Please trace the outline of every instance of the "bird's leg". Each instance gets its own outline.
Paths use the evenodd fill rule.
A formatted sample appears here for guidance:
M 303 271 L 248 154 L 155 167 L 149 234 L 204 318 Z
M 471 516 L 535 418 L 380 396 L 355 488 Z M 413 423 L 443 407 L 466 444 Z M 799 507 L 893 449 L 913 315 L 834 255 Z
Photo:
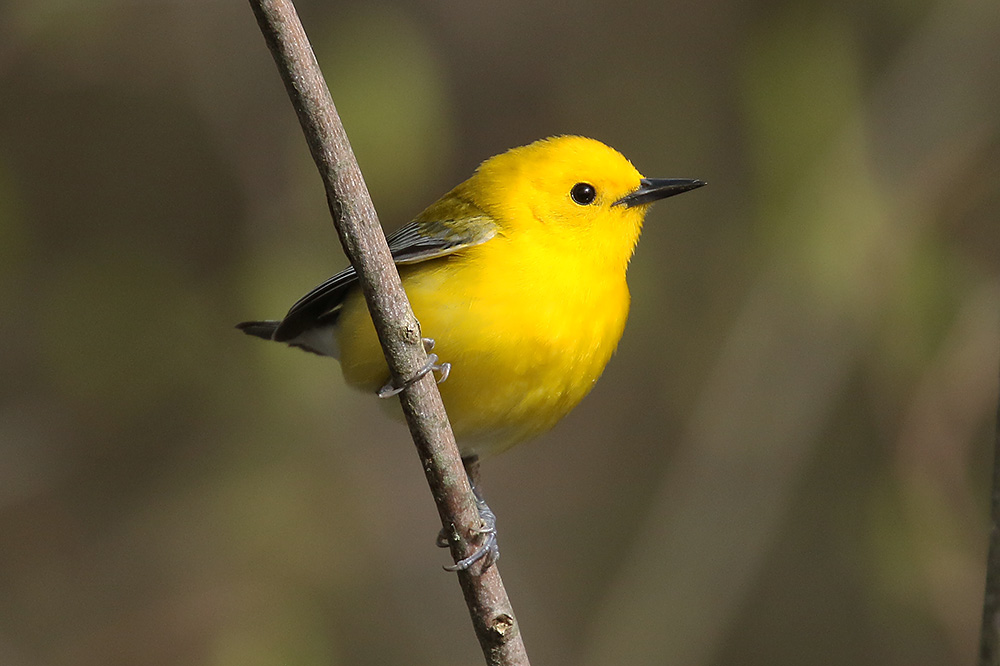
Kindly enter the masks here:
M 404 382 L 402 386 L 396 387 L 391 380 L 378 391 L 377 395 L 381 398 L 388 398 L 398 394 L 405 389 L 418 381 L 429 372 L 440 372 L 440 377 L 435 381 L 439 384 L 446 380 L 450 372 L 451 364 L 447 362 L 438 364 L 438 355 L 429 352 L 434 348 L 435 342 L 432 338 L 422 338 L 422 342 L 425 350 L 428 354 L 428 359 L 424 366 L 416 372 L 414 376 Z
M 454 572 L 466 570 L 477 561 L 483 560 L 481 571 L 485 571 L 499 559 L 500 554 L 497 537 L 496 516 L 486 502 L 478 486 L 479 472 L 479 461 L 478 456 L 470 456 L 462 459 L 464 464 L 482 524 L 475 534 L 486 536 L 483 542 L 471 555 L 458 561 L 454 565 L 444 566 L 445 570 Z M 450 535 L 448 529 L 442 529 L 437 538 L 437 546 L 442 547 L 448 547 Z

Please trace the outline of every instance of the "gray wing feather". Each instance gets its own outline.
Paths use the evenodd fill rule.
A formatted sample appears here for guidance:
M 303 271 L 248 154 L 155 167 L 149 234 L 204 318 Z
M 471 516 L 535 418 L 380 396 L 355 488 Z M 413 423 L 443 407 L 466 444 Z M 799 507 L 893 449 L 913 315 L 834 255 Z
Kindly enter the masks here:
M 463 233 L 456 232 L 452 221 L 414 221 L 402 227 L 389 236 L 387 240 L 395 264 L 411 264 L 445 256 L 465 248 L 481 244 L 493 238 L 497 232 L 495 225 L 489 217 L 473 218 L 463 225 Z M 317 325 L 332 325 L 338 318 L 343 302 L 357 282 L 357 275 L 353 267 L 349 266 L 317 286 L 295 303 L 275 330 L 272 340 L 286 341 L 296 338 L 305 330 Z M 469 234 L 470 229 L 476 233 Z

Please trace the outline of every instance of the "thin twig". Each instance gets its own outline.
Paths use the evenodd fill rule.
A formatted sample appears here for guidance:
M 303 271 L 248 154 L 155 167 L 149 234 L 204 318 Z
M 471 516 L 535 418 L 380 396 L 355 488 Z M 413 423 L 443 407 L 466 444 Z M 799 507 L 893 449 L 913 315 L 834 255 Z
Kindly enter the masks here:
M 359 168 L 325 82 L 291 0 L 250 0 L 251 7 L 281 75 L 324 183 L 331 213 L 345 252 L 355 268 L 391 372 L 397 385 L 414 376 L 426 361 L 419 325 L 407 300 Z M 463 465 L 433 377 L 430 373 L 401 393 L 401 402 L 444 528 L 458 533 L 463 539 L 452 543 L 452 554 L 456 561 L 473 553 L 480 521 Z M 525 666 L 529 663 L 514 615 L 496 565 L 480 573 L 477 566 L 458 575 L 474 626 L 488 664 L 495 666 Z
M 980 644 L 979 666 L 1000 666 L 1000 399 L 998 399 L 998 407 L 996 417 L 991 500 L 990 504 L 991 524 L 987 561 Z

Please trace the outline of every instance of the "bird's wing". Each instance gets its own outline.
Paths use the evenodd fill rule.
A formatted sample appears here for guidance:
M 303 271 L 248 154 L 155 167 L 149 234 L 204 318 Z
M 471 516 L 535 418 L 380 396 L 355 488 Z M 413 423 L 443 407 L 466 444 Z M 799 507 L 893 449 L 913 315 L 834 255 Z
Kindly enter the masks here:
M 427 220 L 428 210 L 424 215 L 402 227 L 389 236 L 387 240 L 395 264 L 411 264 L 439 258 L 469 247 L 487 242 L 497 234 L 497 227 L 491 217 L 481 213 L 474 217 L 461 217 L 460 222 L 453 219 L 441 220 Z M 353 266 L 349 266 L 313 289 L 294 304 L 274 332 L 273 339 L 277 341 L 287 341 L 298 337 L 303 331 L 317 325 L 331 325 L 335 323 L 345 298 L 357 282 L 358 278 Z

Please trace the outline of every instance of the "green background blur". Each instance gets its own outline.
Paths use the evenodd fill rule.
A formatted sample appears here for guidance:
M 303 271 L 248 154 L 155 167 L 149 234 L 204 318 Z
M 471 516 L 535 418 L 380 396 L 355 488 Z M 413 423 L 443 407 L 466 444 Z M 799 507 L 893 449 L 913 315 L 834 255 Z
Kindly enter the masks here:
M 654 206 L 630 271 L 634 310 L 617 355 L 590 398 L 551 433 L 484 466 L 485 489 L 500 518 L 503 573 L 535 664 L 947 665 L 973 663 L 980 613 L 1000 329 L 1000 4 L 993 0 L 884 0 L 880 2 L 660 2 L 340 3 L 301 0 L 299 6 L 386 229 L 392 231 L 498 151 L 555 133 L 583 133 L 618 147 L 647 176 L 705 178 L 711 186 Z M 345 264 L 297 120 L 245 2 L 7 0 L 0 8 L 0 662 L 9 665 L 161 665 L 477 664 L 482 659 L 446 554 L 433 547 L 437 516 L 406 430 L 383 416 L 375 399 L 345 388 L 335 362 L 244 337 L 232 325 L 246 319 L 280 316 L 296 298 Z

